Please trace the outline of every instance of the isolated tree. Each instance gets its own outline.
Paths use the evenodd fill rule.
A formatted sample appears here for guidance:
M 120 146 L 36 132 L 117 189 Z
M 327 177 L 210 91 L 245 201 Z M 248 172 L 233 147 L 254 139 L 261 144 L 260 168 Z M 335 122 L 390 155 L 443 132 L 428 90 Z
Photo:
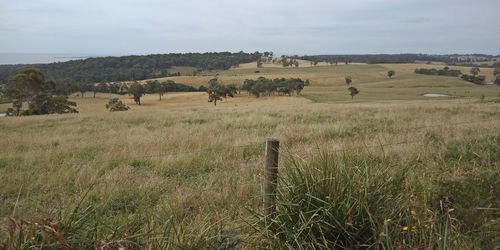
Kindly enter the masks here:
M 356 95 L 360 92 L 359 91 L 357 88 L 353 87 L 349 87 L 348 89 L 352 98 L 353 99 L 355 95 Z
M 350 85 L 352 82 L 352 77 L 351 76 L 347 76 L 346 75 L 345 80 L 346 85 Z
M 263 63 L 261 62 L 263 61 L 259 60 L 257 62 L 257 68 L 262 68 Z
M 448 71 L 450 68 L 447 66 L 446 65 L 443 69 L 445 70 L 443 71 Z
M 397 73 L 393 70 L 389 70 L 387 74 L 388 77 L 391 78 L 393 77 L 391 76 L 393 76 Z
M 144 93 L 144 88 L 140 83 L 136 82 L 132 84 L 129 89 L 129 94 L 130 92 L 133 96 L 134 102 L 139 105 L 141 105 L 141 98 Z
M 105 105 L 107 110 L 108 108 L 110 112 L 122 111 L 126 111 L 130 109 L 131 108 L 124 104 L 123 104 L 121 100 L 117 98 L 114 98 L 109 100 L 108 104 Z
M 304 84 L 304 86 L 310 86 L 310 80 L 308 79 L 307 78 Z
M 299 63 L 296 59 L 294 62 L 295 67 L 299 67 Z
M 158 83 L 155 87 L 156 87 L 155 92 L 156 92 L 159 94 L 159 98 L 160 102 L 162 100 L 162 96 L 167 92 L 167 84 L 163 82 L 162 83 Z
M 499 78 L 500 76 L 500 68 L 495 68 L 493 72 L 493 74 L 495 78 Z
M 209 79 L 207 91 L 208 95 L 208 102 L 214 102 L 214 106 L 218 105 L 217 104 L 217 101 L 222 101 L 222 96 L 223 98 L 226 91 L 224 87 L 219 81 L 217 78 L 214 78 L 210 80 Z
M 478 67 L 474 67 L 470 69 L 470 73 L 474 76 L 476 76 L 480 73 L 480 69 Z
M 100 88 L 101 83 L 100 85 L 100 83 L 95 83 L 97 84 L 92 84 L 91 86 L 91 90 L 93 93 L 93 98 L 96 98 L 96 93 L 99 92 Z

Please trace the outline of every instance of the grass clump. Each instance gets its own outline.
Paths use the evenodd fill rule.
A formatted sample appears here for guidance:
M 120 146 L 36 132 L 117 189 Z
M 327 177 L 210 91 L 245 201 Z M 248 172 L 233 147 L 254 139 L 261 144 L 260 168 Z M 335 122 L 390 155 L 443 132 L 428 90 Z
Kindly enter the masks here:
M 404 186 L 406 177 L 404 168 L 394 166 L 385 160 L 371 155 L 338 157 L 331 155 L 322 155 L 307 164 L 293 160 L 281 171 L 278 186 L 276 213 L 269 217 L 261 217 L 260 231 L 267 235 L 276 246 L 299 249 L 308 248 L 343 248 L 348 249 L 372 246 L 380 241 L 379 234 L 386 220 L 395 218 L 401 211 L 402 206 L 407 198 L 401 190 Z
M 446 213 L 441 213 L 439 208 L 434 208 L 427 204 L 426 195 L 418 182 L 411 179 L 411 166 L 405 165 L 404 161 L 395 157 L 385 157 L 368 154 L 353 156 L 336 156 L 328 154 L 321 154 L 308 162 L 300 162 L 293 159 L 282 168 L 277 185 L 277 200 L 275 213 L 268 216 L 257 214 L 258 220 L 254 227 L 260 235 L 267 240 L 265 244 L 280 249 L 395 249 L 418 248 L 424 246 L 431 248 L 444 248 L 462 244 L 453 218 Z

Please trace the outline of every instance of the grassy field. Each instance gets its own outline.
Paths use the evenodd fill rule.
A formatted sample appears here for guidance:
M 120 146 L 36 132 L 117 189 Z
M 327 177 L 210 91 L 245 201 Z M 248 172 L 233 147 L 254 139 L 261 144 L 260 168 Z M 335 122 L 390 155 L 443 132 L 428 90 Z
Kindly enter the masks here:
M 31 245 L 49 249 L 63 248 L 66 244 L 76 249 L 94 248 L 111 249 L 242 249 L 358 248 L 393 249 L 493 249 L 500 238 L 500 129 L 500 104 L 496 102 L 500 89 L 495 86 L 477 86 L 452 77 L 414 75 L 413 69 L 424 65 L 344 65 L 298 68 L 261 68 L 258 75 L 252 67 L 219 72 L 222 83 L 239 83 L 248 78 L 300 77 L 312 81 L 299 96 L 248 97 L 245 93 L 212 106 L 205 93 L 168 93 L 159 102 L 158 95 L 146 95 L 139 106 L 126 96 L 120 96 L 132 109 L 126 112 L 108 113 L 103 106 L 112 95 L 99 93 L 96 98 L 70 98 L 78 103 L 80 114 L 0 118 L 0 217 L 6 218 L 0 233 L 0 241 L 25 250 Z M 269 217 L 260 215 L 264 143 L 267 137 L 279 138 L 281 142 L 277 213 Z M 343 82 L 346 75 L 353 76 L 353 84 L 362 91 L 352 101 Z M 205 84 L 210 77 L 181 77 L 172 80 L 197 86 Z M 423 93 L 441 93 L 456 96 L 452 98 L 424 98 Z M 387 69 L 397 70 L 396 78 L 387 79 Z

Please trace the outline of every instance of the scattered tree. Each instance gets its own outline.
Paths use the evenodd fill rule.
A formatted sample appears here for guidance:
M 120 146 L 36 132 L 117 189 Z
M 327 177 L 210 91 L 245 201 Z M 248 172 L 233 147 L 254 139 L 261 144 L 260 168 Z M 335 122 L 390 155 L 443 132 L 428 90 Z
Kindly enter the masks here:
M 210 80 L 209 79 L 207 91 L 208 95 L 208 102 L 213 102 L 215 107 L 217 105 L 217 101 L 222 101 L 222 97 L 224 96 L 225 92 L 224 86 L 221 84 L 217 78 L 214 78 Z
M 126 111 L 130 109 L 131 108 L 124 104 L 123 104 L 121 100 L 117 98 L 114 98 L 109 100 L 108 104 L 106 104 L 106 108 L 109 109 L 110 112 L 122 111 Z
M 350 85 L 352 82 L 352 77 L 351 76 L 347 76 L 346 75 L 345 80 L 346 85 Z
M 349 87 L 348 89 L 352 98 L 353 99 L 355 95 L 356 95 L 360 92 L 359 91 L 357 88 L 353 87 Z
M 496 78 L 500 78 L 500 68 L 495 68 L 493 72 L 494 77 Z
M 391 76 L 393 76 L 397 73 L 393 70 L 389 70 L 387 74 L 388 77 L 391 78 L 393 77 Z
M 261 60 L 258 60 L 257 63 L 257 68 L 262 68 L 263 64 Z
M 141 98 L 144 93 L 144 88 L 140 83 L 136 82 L 130 86 L 129 91 L 133 96 L 134 102 L 139 105 L 141 105 Z
M 164 83 L 158 83 L 155 87 L 155 91 L 159 94 L 159 98 L 160 102 L 162 100 L 162 96 L 167 92 L 167 85 Z
M 470 73 L 474 76 L 476 76 L 480 73 L 480 69 L 478 67 L 474 67 L 470 69 Z

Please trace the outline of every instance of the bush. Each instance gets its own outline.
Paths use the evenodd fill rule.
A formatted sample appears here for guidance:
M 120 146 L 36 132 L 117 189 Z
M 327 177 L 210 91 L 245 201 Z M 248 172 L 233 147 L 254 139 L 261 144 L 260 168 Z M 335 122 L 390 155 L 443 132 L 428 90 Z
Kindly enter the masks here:
M 121 100 L 117 98 L 114 98 L 109 100 L 108 104 L 106 104 L 106 108 L 109 109 L 110 112 L 121 111 L 126 111 L 130 109 L 127 105 L 123 104 Z
M 447 67 L 444 68 L 439 70 L 434 68 L 430 69 L 415 69 L 415 73 L 418 74 L 432 75 L 449 76 L 457 77 L 461 75 L 462 74 L 460 70 L 451 70 Z
M 480 75 L 478 76 L 471 75 L 465 74 L 464 73 L 461 77 L 463 80 L 477 84 L 483 84 L 485 80 L 485 76 Z

